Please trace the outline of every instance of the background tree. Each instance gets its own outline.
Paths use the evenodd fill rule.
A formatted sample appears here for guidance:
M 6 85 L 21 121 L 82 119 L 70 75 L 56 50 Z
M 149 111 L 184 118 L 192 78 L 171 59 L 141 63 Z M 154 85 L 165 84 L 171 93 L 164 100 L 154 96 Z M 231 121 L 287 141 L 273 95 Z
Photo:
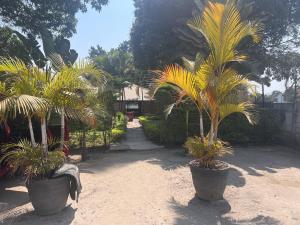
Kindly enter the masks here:
M 285 95 L 288 96 L 293 104 L 293 115 L 292 132 L 296 133 L 296 123 L 295 121 L 297 117 L 297 105 L 296 105 L 299 92 L 300 70 L 300 54 L 297 52 L 288 52 L 284 53 L 279 53 L 271 69 L 268 70 L 268 75 L 279 81 L 285 81 L 286 91 Z
M 86 12 L 89 5 L 98 11 L 102 10 L 102 6 L 107 4 L 108 0 L 56 0 L 47 1 L 43 0 L 16 0 L 12 1 L 8 0 L 2 0 L 0 7 L 0 20 L 5 24 L 21 29 L 25 33 L 31 33 L 34 35 L 39 35 L 42 28 L 48 29 L 52 33 L 66 37 L 71 37 L 76 31 L 76 23 L 77 25 L 76 13 L 80 11 L 82 12 Z
M 181 1 L 177 0 L 173 1 L 169 0 L 135 0 L 135 5 L 136 9 L 135 13 L 136 19 L 131 32 L 131 41 L 135 64 L 138 68 L 149 69 L 156 69 L 171 63 L 180 63 L 180 57 L 185 56 L 193 60 L 197 52 L 201 52 L 204 56 L 208 53 L 206 43 L 200 35 L 188 30 L 186 23 L 187 19 L 198 12 L 202 12 L 208 0 L 189 0 Z M 237 0 L 237 6 L 241 13 L 242 18 L 250 20 L 259 19 L 264 25 L 264 37 L 263 42 L 256 46 L 247 40 L 243 41 L 237 49 L 244 49 L 250 60 L 237 68 L 241 72 L 248 75 L 251 80 L 255 80 L 263 85 L 269 85 L 270 81 L 268 77 L 264 75 L 264 70 L 270 66 L 270 55 L 274 55 L 280 49 L 286 49 L 288 46 L 293 47 L 299 44 L 300 4 L 300 0 L 289 0 L 285 1 L 279 0 Z M 225 2 L 221 0 L 217 2 Z

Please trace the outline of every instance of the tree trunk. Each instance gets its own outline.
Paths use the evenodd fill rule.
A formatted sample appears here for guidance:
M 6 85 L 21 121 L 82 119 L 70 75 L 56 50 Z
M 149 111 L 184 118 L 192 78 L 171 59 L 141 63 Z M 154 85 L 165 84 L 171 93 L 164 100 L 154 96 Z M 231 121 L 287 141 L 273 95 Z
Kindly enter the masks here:
M 64 147 L 65 131 L 65 112 L 63 106 L 61 109 L 61 132 L 60 143 L 60 147 L 62 151 Z
M 190 137 L 189 136 L 189 110 L 186 110 L 186 138 Z
M 218 116 L 214 116 L 213 118 L 212 116 L 211 122 L 211 126 L 209 136 L 209 145 L 215 144 L 214 143 L 216 140 L 217 142 L 218 130 Z
M 42 141 L 42 145 L 44 153 L 44 155 L 47 159 L 48 153 L 48 148 L 47 137 L 46 124 L 46 120 L 45 116 L 42 116 L 41 121 L 41 131 Z
M 81 153 L 82 161 L 86 161 L 87 159 L 86 144 L 86 131 L 84 130 L 82 135 L 81 142 Z
M 200 122 L 199 120 L 200 130 L 200 136 L 202 141 L 204 141 L 204 134 L 203 119 L 203 114 L 201 109 L 199 112 L 199 118 Z
M 294 137 L 296 141 L 296 135 L 297 129 L 296 131 L 297 110 L 297 94 L 298 96 L 297 89 L 297 80 L 295 80 L 294 83 L 294 89 L 293 104 L 292 120 L 292 132 L 294 136 Z
M 105 149 L 108 149 L 108 141 L 106 140 L 108 140 L 107 136 L 107 132 L 105 131 L 103 131 L 102 134 L 103 134 L 103 138 Z
M 265 105 L 265 92 L 264 83 L 262 83 L 262 106 L 264 109 Z
M 33 147 L 36 147 L 36 143 L 35 139 L 34 132 L 32 124 L 32 120 L 31 116 L 28 116 L 28 124 L 30 133 L 31 143 Z

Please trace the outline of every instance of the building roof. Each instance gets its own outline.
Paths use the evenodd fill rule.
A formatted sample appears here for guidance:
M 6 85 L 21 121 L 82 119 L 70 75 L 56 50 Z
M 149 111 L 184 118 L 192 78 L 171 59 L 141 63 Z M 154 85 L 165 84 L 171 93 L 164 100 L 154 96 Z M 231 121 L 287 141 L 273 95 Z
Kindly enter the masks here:
M 118 100 L 121 101 L 121 100 L 128 101 L 152 101 L 150 94 L 150 90 L 146 88 L 144 88 L 135 84 L 130 84 L 128 87 L 124 88 L 124 97 L 122 100 L 122 96 L 118 97 Z

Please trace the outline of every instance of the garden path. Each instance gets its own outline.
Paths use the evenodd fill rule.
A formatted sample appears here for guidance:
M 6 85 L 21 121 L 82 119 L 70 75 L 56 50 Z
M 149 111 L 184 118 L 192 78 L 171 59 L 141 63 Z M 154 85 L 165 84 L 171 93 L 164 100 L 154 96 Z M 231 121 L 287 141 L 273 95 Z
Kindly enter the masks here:
M 127 127 L 127 133 L 124 139 L 119 143 L 112 145 L 111 148 L 112 151 L 136 150 L 150 150 L 163 149 L 163 147 L 155 144 L 148 140 L 145 135 L 141 125 L 138 119 L 134 119 L 132 122 L 128 122 Z

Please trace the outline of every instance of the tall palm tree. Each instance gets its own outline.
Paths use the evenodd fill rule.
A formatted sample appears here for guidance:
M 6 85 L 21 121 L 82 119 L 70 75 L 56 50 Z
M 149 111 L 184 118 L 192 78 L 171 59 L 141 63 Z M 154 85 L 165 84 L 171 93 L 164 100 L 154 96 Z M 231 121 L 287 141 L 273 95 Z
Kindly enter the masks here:
M 32 123 L 32 117 L 38 112 L 44 111 L 47 109 L 48 103 L 46 99 L 40 97 L 42 90 L 42 84 L 45 78 L 43 73 L 35 67 L 29 67 L 23 62 L 21 60 L 9 58 L 0 58 L 0 73 L 2 74 L 0 77 L 0 113 L 3 119 L 9 116 L 15 117 L 18 113 L 28 118 L 28 125 L 30 133 L 31 143 L 34 147 L 36 144 Z
M 241 41 L 250 36 L 255 44 L 260 41 L 260 26 L 256 23 L 248 21 L 246 22 L 242 21 L 234 0 L 228 0 L 225 4 L 209 2 L 204 10 L 203 14 L 195 17 L 188 22 L 188 26 L 193 30 L 201 33 L 206 40 L 210 51 L 209 55 L 205 58 L 194 74 L 188 70 L 175 65 L 166 67 L 159 78 L 156 82 L 159 86 L 166 84 L 171 84 L 179 88 L 182 93 L 192 98 L 196 102 L 198 108 L 202 104 L 210 119 L 211 123 L 210 131 L 208 135 L 208 139 L 210 145 L 217 141 L 218 133 L 218 127 L 222 120 L 233 113 L 243 113 L 250 122 L 254 122 L 253 121 L 249 112 L 252 106 L 249 102 L 239 102 L 237 98 L 236 93 L 240 86 L 250 86 L 249 82 L 244 76 L 240 74 L 232 68 L 232 63 L 239 63 L 246 60 L 246 56 L 238 52 L 237 48 Z
M 65 123 L 65 117 L 82 120 L 83 119 L 87 122 L 94 123 L 95 118 L 90 107 L 87 107 L 91 95 L 96 96 L 101 89 L 103 89 L 106 84 L 107 76 L 102 70 L 96 68 L 93 63 L 86 61 L 80 61 L 72 65 L 66 65 L 60 55 L 52 52 L 49 56 L 50 61 L 55 71 L 54 73 L 50 75 L 45 86 L 44 97 L 50 101 L 53 109 L 61 115 L 61 137 L 60 144 L 62 149 L 64 145 Z

